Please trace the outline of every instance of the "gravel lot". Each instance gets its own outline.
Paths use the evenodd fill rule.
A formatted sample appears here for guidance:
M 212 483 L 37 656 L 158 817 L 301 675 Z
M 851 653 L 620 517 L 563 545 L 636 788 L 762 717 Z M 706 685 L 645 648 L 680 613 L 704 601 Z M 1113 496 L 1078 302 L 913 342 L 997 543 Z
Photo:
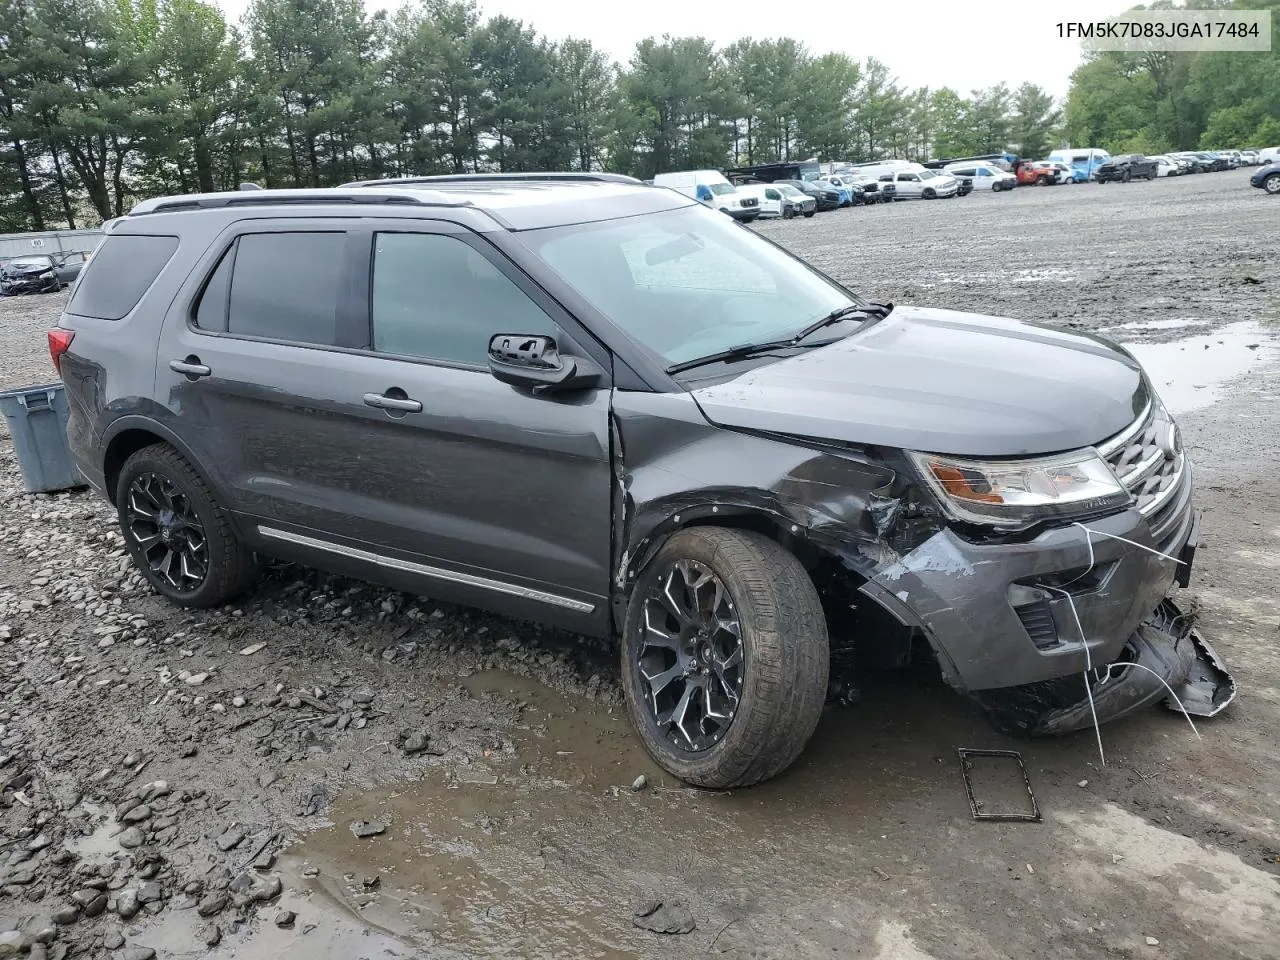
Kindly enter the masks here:
M 155 599 L 128 568 L 110 509 L 88 495 L 24 496 L 6 431 L 0 450 L 0 957 L 396 957 L 875 957 L 905 960 L 968 958 L 1266 958 L 1280 956 L 1280 602 L 1280 487 L 1274 479 L 1280 423 L 1279 264 L 1273 249 L 1279 207 L 1235 172 L 1148 183 L 1064 186 L 837 212 L 757 228 L 873 298 L 1024 317 L 1102 331 L 1131 344 L 1177 401 L 1197 473 L 1205 542 L 1187 598 L 1243 690 L 1236 706 L 1192 735 L 1183 718 L 1160 708 L 1103 730 L 1108 765 L 1101 767 L 1092 734 L 1026 744 L 995 735 L 962 699 L 924 677 L 885 678 L 852 706 L 830 708 L 808 753 L 784 778 L 748 791 L 717 795 L 686 789 L 656 771 L 626 727 L 612 653 L 599 644 L 283 565 L 240 607 L 190 615 Z M 954 757 L 957 746 L 1020 749 L 1046 820 L 1039 824 L 972 823 Z M 0 300 L 0 389 L 52 380 L 44 338 L 64 297 Z M 689 910 L 697 929 L 668 937 L 633 925 L 636 905 L 652 899 Z

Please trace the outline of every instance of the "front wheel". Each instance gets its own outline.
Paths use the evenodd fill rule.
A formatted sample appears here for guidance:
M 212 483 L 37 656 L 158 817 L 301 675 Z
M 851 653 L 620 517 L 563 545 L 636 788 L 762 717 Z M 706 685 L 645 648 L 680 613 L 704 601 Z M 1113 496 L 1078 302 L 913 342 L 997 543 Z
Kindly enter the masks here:
M 1275 173 L 1268 176 L 1263 182 L 1263 188 L 1268 195 L 1280 195 L 1280 173 Z
M 117 484 L 116 501 L 120 525 L 127 549 L 139 571 L 155 590 L 177 605 L 200 608 L 216 606 L 245 591 L 258 576 L 258 563 L 254 554 L 238 542 L 227 513 L 192 466 L 170 446 L 159 444 L 142 448 L 126 460 Z
M 803 215 L 806 218 L 812 218 L 815 214 L 817 210 L 806 211 Z
M 622 675 L 628 711 L 647 751 L 664 770 L 693 785 L 721 789 L 750 785 L 778 775 L 798 757 L 818 723 L 826 693 L 829 665 L 827 629 L 821 603 L 810 578 L 794 555 L 760 534 L 718 527 L 697 527 L 676 532 L 662 547 L 637 581 L 629 602 L 622 644 Z
M 923 191 L 923 198 L 927 200 L 931 200 L 936 198 L 936 192 L 932 188 L 928 188 Z

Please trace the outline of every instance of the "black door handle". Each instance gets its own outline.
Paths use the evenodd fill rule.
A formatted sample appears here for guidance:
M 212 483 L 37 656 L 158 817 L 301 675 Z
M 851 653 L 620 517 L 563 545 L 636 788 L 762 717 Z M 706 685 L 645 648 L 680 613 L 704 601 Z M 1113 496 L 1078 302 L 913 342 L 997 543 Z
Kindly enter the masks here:
M 194 379 L 211 376 L 211 369 L 206 365 L 202 364 L 197 356 L 192 355 L 183 360 L 171 360 L 169 366 L 171 370 L 183 374 L 189 378 Z
M 367 393 L 363 397 L 363 401 L 366 405 L 390 411 L 406 413 L 418 413 L 422 412 L 423 407 L 421 402 L 407 397 L 401 389 L 393 388 L 382 394 Z

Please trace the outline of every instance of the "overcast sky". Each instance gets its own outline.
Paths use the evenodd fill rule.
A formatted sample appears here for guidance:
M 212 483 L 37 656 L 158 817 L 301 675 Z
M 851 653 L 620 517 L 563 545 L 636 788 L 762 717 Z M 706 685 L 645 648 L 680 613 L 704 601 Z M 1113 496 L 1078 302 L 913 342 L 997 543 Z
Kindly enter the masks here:
M 950 86 L 964 93 L 1004 81 L 1013 86 L 1030 79 L 1061 98 L 1067 92 L 1070 74 L 1080 61 L 1079 40 L 1059 38 L 1057 24 L 1068 19 L 1086 21 L 1123 12 L 1133 6 L 1133 0 L 1078 0 L 1040 3 L 964 2 L 957 0 L 853 0 L 797 10 L 795 17 L 786 16 L 786 4 L 713 0 L 631 0 L 608 2 L 573 0 L 482 0 L 481 9 L 486 16 L 502 14 L 524 21 L 552 40 L 573 36 L 589 39 L 623 65 L 629 61 L 636 42 L 650 35 L 702 36 L 722 46 L 747 36 L 763 39 L 791 36 L 816 53 L 840 51 L 860 60 L 872 55 L 886 63 L 904 86 Z M 233 22 L 239 20 L 249 0 L 217 0 Z M 403 0 L 366 0 L 370 9 L 394 9 Z

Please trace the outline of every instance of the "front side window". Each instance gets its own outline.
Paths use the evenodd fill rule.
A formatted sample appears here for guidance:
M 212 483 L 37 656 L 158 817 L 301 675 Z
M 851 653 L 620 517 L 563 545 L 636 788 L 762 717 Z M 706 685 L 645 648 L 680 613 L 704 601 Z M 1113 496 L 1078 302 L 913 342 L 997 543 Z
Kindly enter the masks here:
M 780 193 L 775 189 L 767 189 L 765 192 L 766 199 L 771 200 L 777 200 L 781 199 Z
M 242 235 L 238 240 L 231 272 L 226 331 L 233 334 L 306 344 L 333 345 L 337 343 L 337 314 L 344 264 L 345 232 L 279 232 Z
M 899 181 L 919 181 L 920 177 L 913 173 L 905 173 L 899 175 Z
M 382 353 L 471 365 L 486 365 L 490 338 L 500 333 L 556 336 L 556 324 L 530 297 L 473 246 L 454 236 L 410 233 L 378 233 L 375 239 L 371 309 L 374 349 Z
M 702 208 L 686 208 L 639 217 L 521 232 L 520 237 L 547 265 L 602 313 L 605 318 L 671 364 L 694 359 L 740 344 L 789 337 L 837 308 L 863 305 L 856 298 L 756 234 Z

